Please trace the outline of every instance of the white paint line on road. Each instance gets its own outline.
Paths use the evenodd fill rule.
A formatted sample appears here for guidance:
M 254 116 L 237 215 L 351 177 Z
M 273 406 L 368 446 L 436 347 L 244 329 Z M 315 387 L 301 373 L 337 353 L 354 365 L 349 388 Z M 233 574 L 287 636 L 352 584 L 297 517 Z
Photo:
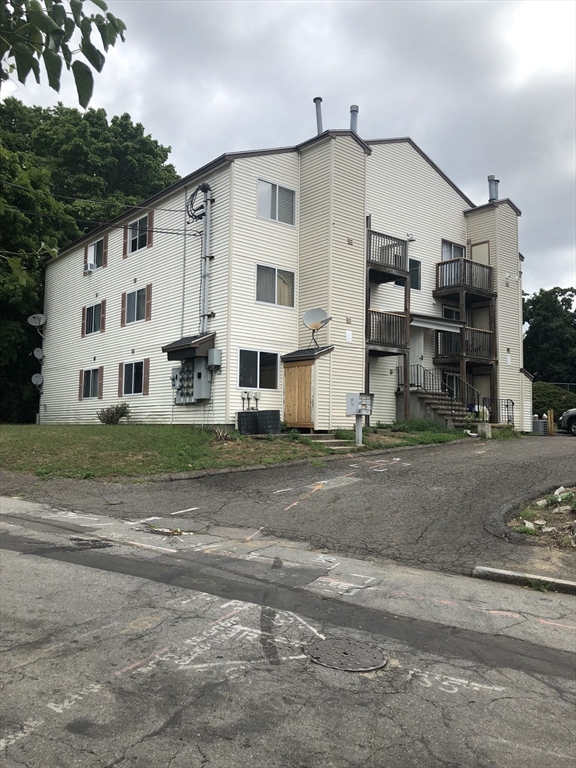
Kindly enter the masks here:
M 307 628 L 317 636 L 322 639 L 326 639 L 324 634 L 318 631 L 312 626 L 297 614 L 292 612 L 285 612 L 297 619 L 301 624 Z M 302 658 L 300 657 L 291 657 L 294 658 Z
M 137 521 L 140 523 L 148 522 L 148 521 L 161 519 L 161 518 L 157 516 L 153 516 L 148 518 L 147 518 Z
M 286 492 L 292 490 L 292 488 L 287 488 L 285 489 L 281 489 L 272 493 L 275 494 L 273 495 Z
M 378 472 L 384 472 L 389 470 L 386 468 L 382 469 L 374 469 L 371 471 Z
M 173 553 L 178 551 L 177 549 L 161 547 L 135 542 L 130 541 L 124 542 L 121 540 L 116 540 L 116 543 L 120 544 L 124 543 L 128 545 L 133 546 L 140 548 L 156 550 Z
M 177 515 L 182 514 L 188 512 L 195 511 L 199 509 L 198 507 L 193 507 L 195 508 L 190 508 L 170 513 L 172 515 Z M 152 519 L 158 519 L 156 518 L 149 518 Z
M 246 537 L 245 541 L 249 541 L 256 537 L 263 529 L 263 526 L 261 526 L 261 527 L 254 532 L 254 533 L 247 537 Z

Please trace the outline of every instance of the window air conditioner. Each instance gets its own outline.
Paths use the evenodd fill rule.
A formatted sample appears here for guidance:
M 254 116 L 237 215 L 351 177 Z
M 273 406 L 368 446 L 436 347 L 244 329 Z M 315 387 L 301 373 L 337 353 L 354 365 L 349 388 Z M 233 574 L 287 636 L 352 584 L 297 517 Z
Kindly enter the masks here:
M 88 262 L 86 271 L 89 272 L 95 271 L 97 267 L 95 263 L 89 263 Z

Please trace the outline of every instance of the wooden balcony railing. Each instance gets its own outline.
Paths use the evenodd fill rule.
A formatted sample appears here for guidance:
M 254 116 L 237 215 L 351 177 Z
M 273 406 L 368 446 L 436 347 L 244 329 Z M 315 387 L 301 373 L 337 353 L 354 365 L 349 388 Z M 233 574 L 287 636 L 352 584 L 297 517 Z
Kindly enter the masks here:
M 400 347 L 407 347 L 406 333 L 405 316 L 400 314 L 388 313 L 373 310 L 369 310 L 368 315 L 367 342 L 381 346 Z
M 476 289 L 488 292 L 492 291 L 492 267 L 464 258 L 459 258 L 451 260 L 440 262 L 436 264 L 436 289 L 451 287 L 462 287 L 470 289 Z
M 493 333 L 489 331 L 467 327 L 464 329 L 465 349 L 464 353 L 466 357 L 470 357 L 494 360 L 494 354 Z M 461 355 L 461 342 L 459 333 L 444 331 L 437 331 L 435 342 L 435 358 L 446 358 L 457 357 Z
M 406 241 L 370 230 L 368 230 L 368 246 L 367 257 L 368 261 L 385 267 L 390 267 L 401 270 L 407 271 L 407 245 Z

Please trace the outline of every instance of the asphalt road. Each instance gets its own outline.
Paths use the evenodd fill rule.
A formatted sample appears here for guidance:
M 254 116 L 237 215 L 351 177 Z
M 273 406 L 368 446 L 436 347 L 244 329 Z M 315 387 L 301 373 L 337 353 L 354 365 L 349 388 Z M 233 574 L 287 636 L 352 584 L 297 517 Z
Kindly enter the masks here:
M 472 441 L 362 457 L 357 455 L 327 462 L 325 468 L 307 464 L 236 473 L 210 475 L 193 480 L 148 483 L 65 480 L 40 481 L 4 472 L 3 494 L 15 494 L 61 507 L 131 519 L 180 513 L 175 519 L 195 520 L 218 525 L 258 528 L 277 536 L 313 544 L 317 548 L 369 558 L 388 558 L 414 566 L 456 573 L 468 573 L 476 565 L 511 568 L 574 580 L 573 553 L 541 548 L 508 533 L 504 518 L 519 504 L 562 485 L 576 485 L 576 440 L 565 434 L 549 438 L 529 437 L 517 440 L 480 442 Z
M 337 571 L 331 558 L 314 557 L 315 566 L 306 565 L 311 550 L 283 546 L 288 559 L 245 556 L 252 547 L 257 555 L 271 549 L 264 534 L 230 543 L 228 555 L 219 559 L 189 546 L 203 535 L 190 534 L 186 549 L 169 549 L 170 540 L 156 536 L 153 549 L 143 549 L 152 535 L 140 527 L 121 524 L 133 541 L 131 548 L 120 544 L 92 549 L 89 526 L 74 532 L 88 518 L 31 507 L 2 516 L 2 665 L 0 711 L 0 757 L 5 768 L 334 768 L 572 768 L 575 758 L 572 723 L 575 698 L 573 622 L 568 616 L 573 598 L 436 574 L 438 612 L 425 618 L 416 595 L 403 616 L 379 608 L 379 592 L 364 590 L 336 598 L 303 587 L 327 580 Z M 388 663 L 376 672 L 354 673 L 314 665 L 303 650 L 325 637 L 363 642 L 384 654 Z M 427 590 L 431 574 L 404 571 L 415 593 Z M 387 570 L 382 569 L 378 583 L 386 590 Z M 462 616 L 451 626 L 446 610 Z M 363 562 L 346 565 L 358 575 Z M 105 519 L 92 520 L 91 526 L 105 525 Z

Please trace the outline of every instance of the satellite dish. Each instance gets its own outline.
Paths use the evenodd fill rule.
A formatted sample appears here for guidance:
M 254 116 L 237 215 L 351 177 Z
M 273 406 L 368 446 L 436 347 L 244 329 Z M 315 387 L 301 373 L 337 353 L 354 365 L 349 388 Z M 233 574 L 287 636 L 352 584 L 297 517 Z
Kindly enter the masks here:
M 44 355 L 42 348 L 38 348 L 38 347 L 33 350 L 33 354 L 35 358 L 39 360 L 43 360 L 44 356 Z
M 38 373 L 35 373 L 31 378 L 32 383 L 36 386 L 38 387 L 42 385 L 44 380 L 44 378 L 42 374 Z
M 317 308 L 306 311 L 302 319 L 303 324 L 312 331 L 312 341 L 318 349 L 319 347 L 318 343 L 315 337 L 317 331 L 326 325 L 331 319 L 323 309 Z
M 46 316 L 43 314 L 37 313 L 39 314 L 34 314 L 28 317 L 27 321 L 31 326 L 38 327 L 44 325 L 46 321 Z
M 303 324 L 311 330 L 315 331 L 319 330 L 331 320 L 331 319 L 323 309 L 318 308 L 316 309 L 312 309 L 307 311 L 302 318 Z

